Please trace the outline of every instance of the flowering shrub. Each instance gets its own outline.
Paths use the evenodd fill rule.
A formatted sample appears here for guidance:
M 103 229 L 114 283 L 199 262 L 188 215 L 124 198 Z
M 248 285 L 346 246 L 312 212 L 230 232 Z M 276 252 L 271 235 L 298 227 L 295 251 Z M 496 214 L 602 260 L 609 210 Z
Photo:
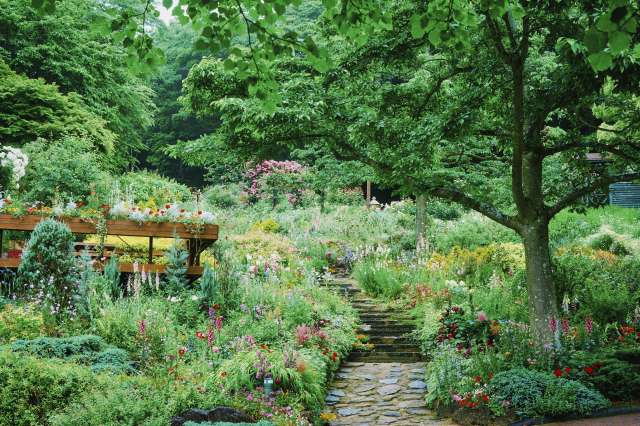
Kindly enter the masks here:
M 246 184 L 245 190 L 251 203 L 263 199 L 270 198 L 274 206 L 277 203 L 279 195 L 285 195 L 290 204 L 295 205 L 300 201 L 303 189 L 303 181 L 302 174 L 304 170 L 300 164 L 294 161 L 287 161 L 265 160 L 246 172 L 245 174 Z
M 484 312 L 478 312 L 475 319 L 471 319 L 465 315 L 464 309 L 458 306 L 445 309 L 440 318 L 440 327 L 436 336 L 436 341 L 440 343 L 447 341 L 454 344 L 458 351 L 463 351 L 465 355 L 469 355 L 474 347 L 481 351 L 493 347 L 500 331 L 500 324 L 496 321 L 490 321 Z
M 19 182 L 26 172 L 26 168 L 28 164 L 28 157 L 23 151 L 18 148 L 8 147 L 0 148 L 0 192 L 5 192 L 13 188 L 11 187 L 19 188 Z

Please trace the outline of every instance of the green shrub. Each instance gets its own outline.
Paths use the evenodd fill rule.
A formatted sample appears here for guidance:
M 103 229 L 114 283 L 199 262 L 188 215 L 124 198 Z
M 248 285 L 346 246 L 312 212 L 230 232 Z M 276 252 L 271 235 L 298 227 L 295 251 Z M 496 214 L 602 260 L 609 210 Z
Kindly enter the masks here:
M 358 282 L 361 288 L 368 293 L 376 297 L 381 296 L 388 299 L 393 299 L 398 297 L 403 291 L 403 287 L 402 274 L 398 271 L 393 270 L 383 265 L 377 265 L 375 260 L 366 260 L 354 266 L 353 275 Z
M 75 287 L 76 267 L 75 263 L 73 235 L 67 225 L 52 219 L 40 221 L 32 233 L 24 253 L 18 272 L 18 286 L 24 294 L 41 304 L 52 314 L 63 312 L 72 305 L 72 292 Z
M 18 306 L 11 304 L 5 304 L 0 311 L 0 344 L 11 342 L 17 339 L 29 339 L 37 337 L 41 334 L 44 327 L 44 323 L 42 313 L 30 306 Z
M 152 208 L 164 208 L 165 203 L 181 202 L 190 199 L 191 193 L 188 187 L 179 183 L 172 179 L 164 177 L 154 172 L 150 172 L 145 170 L 145 171 L 130 172 L 118 179 L 120 190 L 124 191 L 133 198 L 133 203 L 142 203 L 144 206 Z
M 144 377 L 130 377 L 116 376 L 108 381 L 101 381 L 101 386 L 90 392 L 85 392 L 82 396 L 50 418 L 50 425 L 55 426 L 92 426 L 115 425 L 168 425 L 171 417 L 194 406 L 206 406 L 216 403 L 214 394 L 210 397 L 211 401 L 204 401 L 205 396 L 198 392 L 193 384 L 182 384 L 173 381 L 155 380 Z
M 121 349 L 108 346 L 99 336 L 85 335 L 66 338 L 56 338 L 46 337 L 30 340 L 17 340 L 11 346 L 11 350 L 18 353 L 24 353 L 41 358 L 56 358 L 80 363 L 91 367 L 94 372 L 129 373 L 133 371 L 127 352 Z
M 606 233 L 598 236 L 592 240 L 590 246 L 594 249 L 598 250 L 609 251 L 610 248 L 615 241 L 611 234 Z
M 198 423 L 190 421 L 185 423 L 184 426 L 252 426 L 250 425 L 259 426 L 270 426 L 274 425 L 270 422 L 265 420 L 261 420 L 256 423 L 240 423 L 218 422 L 204 422 Z
M 507 405 L 520 417 L 577 415 L 586 416 L 596 411 L 607 408 L 610 404 L 599 392 L 588 388 L 578 382 L 561 378 L 557 378 L 553 375 L 523 368 L 518 368 L 497 373 L 488 385 L 495 403 Z
M 86 367 L 55 360 L 45 360 L 5 351 L 0 351 L 0 426 L 27 426 L 48 424 L 47 420 L 49 416 L 85 394 L 92 388 L 95 382 L 95 377 Z
M 204 193 L 204 198 L 209 205 L 218 207 L 222 209 L 226 209 L 238 206 L 240 203 L 239 197 L 240 193 L 240 187 L 236 184 L 229 184 L 227 185 L 217 185 L 207 188 Z
M 282 226 L 275 220 L 270 218 L 255 223 L 251 228 L 251 230 L 256 230 L 261 231 L 267 233 L 277 233 L 283 231 Z
M 167 260 L 166 270 L 165 273 L 167 285 L 166 290 L 168 294 L 173 295 L 179 294 L 185 289 L 187 282 L 187 268 L 188 252 L 181 247 L 179 239 L 176 239 L 169 249 L 166 254 Z
M 39 201 L 52 205 L 56 202 L 65 203 L 69 201 L 86 201 L 93 190 L 102 193 L 106 192 L 105 183 L 110 181 L 109 176 L 105 173 L 100 165 L 99 156 L 94 152 L 90 143 L 79 139 L 69 137 L 56 142 L 40 141 L 31 143 L 25 146 L 30 160 L 26 170 L 26 174 L 21 182 L 21 188 L 25 191 L 23 198 L 29 201 Z

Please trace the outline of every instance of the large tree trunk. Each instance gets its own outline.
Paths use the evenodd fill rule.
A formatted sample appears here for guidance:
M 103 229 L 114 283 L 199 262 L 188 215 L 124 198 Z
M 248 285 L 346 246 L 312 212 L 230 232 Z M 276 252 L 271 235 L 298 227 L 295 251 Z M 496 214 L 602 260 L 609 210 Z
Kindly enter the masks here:
M 553 327 L 553 321 L 557 321 L 558 317 L 557 302 L 553 278 L 549 245 L 548 222 L 545 220 L 523 225 L 522 234 L 525 250 L 526 272 L 529 301 L 529 317 L 533 334 L 537 342 L 541 344 L 552 344 L 557 343 L 558 336 L 557 327 Z
M 425 253 L 429 250 L 429 245 L 427 237 L 427 224 L 426 199 L 426 195 L 422 194 L 416 195 L 416 251 L 417 255 L 421 255 Z

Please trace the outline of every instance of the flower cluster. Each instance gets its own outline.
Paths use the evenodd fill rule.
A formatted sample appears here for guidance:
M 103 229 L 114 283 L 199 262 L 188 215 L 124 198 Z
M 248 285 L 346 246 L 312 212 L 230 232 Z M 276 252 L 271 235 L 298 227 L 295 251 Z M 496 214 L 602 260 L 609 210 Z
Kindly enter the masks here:
M 292 161 L 287 161 L 265 160 L 246 172 L 245 177 L 247 180 L 247 186 L 245 191 L 251 201 L 256 201 L 264 197 L 264 189 L 265 183 L 271 175 L 277 175 L 283 176 L 290 175 L 300 175 L 304 169 L 298 162 Z M 289 202 L 294 205 L 298 202 L 302 192 L 302 188 L 288 187 L 290 188 L 280 188 L 282 192 L 286 192 L 286 196 Z M 283 185 L 287 187 L 292 185 Z
M 18 148 L 9 147 L 0 148 L 0 167 L 10 169 L 12 173 L 12 183 L 17 187 L 19 187 L 19 181 L 26 173 L 26 168 L 28 164 L 28 158 L 26 154 Z
M 215 223 L 216 218 L 214 214 L 210 212 L 201 210 L 195 211 L 188 211 L 176 204 L 166 204 L 163 208 L 157 209 L 145 208 L 141 208 L 134 205 L 133 206 L 123 201 L 119 201 L 109 208 L 109 214 L 111 218 L 127 219 L 142 223 L 149 221 L 193 222 L 205 224 L 211 224 Z M 105 208 L 110 207 L 105 205 Z

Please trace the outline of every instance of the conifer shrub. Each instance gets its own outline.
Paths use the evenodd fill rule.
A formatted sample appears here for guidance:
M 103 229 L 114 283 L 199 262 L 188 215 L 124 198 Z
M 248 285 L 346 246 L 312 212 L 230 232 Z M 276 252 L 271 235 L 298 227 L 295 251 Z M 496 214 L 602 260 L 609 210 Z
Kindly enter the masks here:
M 64 312 L 72 307 L 73 297 L 77 282 L 77 271 L 74 252 L 74 242 L 73 235 L 67 225 L 52 219 L 41 221 L 32 233 L 24 253 L 21 264 L 18 270 L 17 285 L 19 291 L 45 308 L 53 315 Z

